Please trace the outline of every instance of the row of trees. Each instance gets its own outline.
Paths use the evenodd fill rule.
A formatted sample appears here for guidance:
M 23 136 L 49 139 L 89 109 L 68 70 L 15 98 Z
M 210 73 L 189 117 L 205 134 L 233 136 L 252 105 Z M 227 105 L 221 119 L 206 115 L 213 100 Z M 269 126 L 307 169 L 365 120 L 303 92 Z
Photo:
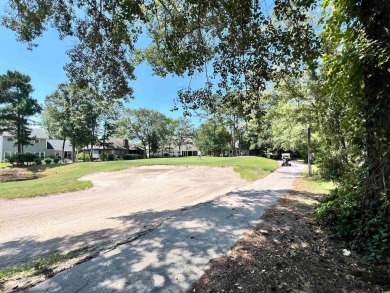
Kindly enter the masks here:
M 117 133 L 121 136 L 140 142 L 148 154 L 156 153 L 159 148 L 163 157 L 165 152 L 169 153 L 175 145 L 179 147 L 179 152 L 188 137 L 192 137 L 194 133 L 194 128 L 188 119 L 182 118 L 176 120 L 166 116 L 158 111 L 142 108 L 138 109 L 124 109 L 120 118 L 117 124 L 118 128 Z
M 28 76 L 17 72 L 9 71 L 0 77 L 1 101 L 3 105 L 0 112 L 1 124 L 0 132 L 7 131 L 14 135 L 19 154 L 24 152 L 24 146 L 29 145 L 32 138 L 28 118 L 42 112 L 42 123 L 48 131 L 50 137 L 63 140 L 62 154 L 64 154 L 65 141 L 70 140 L 74 151 L 88 145 L 101 144 L 105 148 L 107 140 L 114 135 L 124 137 L 138 142 L 150 153 L 160 149 L 162 157 L 165 152 L 169 152 L 175 146 L 179 146 L 179 152 L 188 137 L 194 138 L 198 147 L 205 153 L 218 156 L 223 152 L 235 148 L 238 140 L 238 114 L 227 111 L 226 107 L 213 105 L 212 110 L 205 108 L 201 118 L 207 119 L 196 131 L 188 119 L 182 118 L 175 120 L 155 110 L 143 109 L 124 109 L 119 102 L 114 103 L 97 95 L 93 89 L 66 83 L 60 84 L 55 92 L 45 98 L 43 109 L 30 95 L 33 90 Z M 92 159 L 92 151 L 90 155 Z
M 99 95 L 91 88 L 87 87 L 81 88 L 74 84 L 60 84 L 55 92 L 45 98 L 44 107 L 42 114 L 42 122 L 48 131 L 50 136 L 54 138 L 63 140 L 63 147 L 62 154 L 64 154 L 64 148 L 66 139 L 70 141 L 73 149 L 72 153 L 75 154 L 75 150 L 88 145 L 95 145 L 98 141 L 101 142 L 104 148 L 108 139 L 114 134 L 116 122 L 119 114 L 118 109 L 120 105 L 118 102 L 113 102 L 104 98 Z M 92 146 L 90 149 L 90 157 L 92 160 Z
M 227 103 L 220 96 L 216 95 L 203 107 L 200 115 L 205 121 L 196 132 L 188 119 L 182 118 L 177 120 L 170 118 L 155 110 L 143 109 L 136 110 L 123 108 L 119 102 L 114 103 L 99 96 L 91 88 L 81 88 L 74 84 L 60 84 L 55 92 L 45 98 L 42 114 L 42 123 L 48 131 L 51 137 L 63 140 L 63 149 L 67 140 L 71 141 L 74 151 L 88 145 L 93 145 L 99 142 L 105 147 L 107 141 L 111 136 L 116 135 L 137 141 L 147 150 L 154 153 L 160 148 L 162 155 L 176 146 L 180 149 L 187 137 L 194 137 L 197 147 L 207 154 L 218 156 L 225 151 L 241 149 L 254 149 L 277 148 L 293 150 L 302 149 L 303 145 L 302 135 L 293 136 L 288 126 L 294 124 L 299 128 L 297 124 L 290 121 L 296 117 L 291 109 L 291 103 L 287 103 L 290 88 L 284 82 L 284 89 L 280 88 L 270 94 L 266 119 L 268 128 L 259 127 L 257 121 L 246 114 L 239 103 Z M 0 76 L 1 98 L 4 105 L 1 110 L 1 131 L 9 131 L 15 138 L 19 153 L 23 153 L 23 146 L 30 144 L 30 135 L 31 131 L 28 127 L 28 117 L 39 114 L 42 109 L 37 100 L 30 97 L 32 90 L 29 77 L 20 73 L 8 71 L 5 75 Z M 231 95 L 230 99 L 237 99 L 237 95 Z M 277 100 L 276 95 L 286 96 Z M 272 127 L 273 134 L 269 133 Z

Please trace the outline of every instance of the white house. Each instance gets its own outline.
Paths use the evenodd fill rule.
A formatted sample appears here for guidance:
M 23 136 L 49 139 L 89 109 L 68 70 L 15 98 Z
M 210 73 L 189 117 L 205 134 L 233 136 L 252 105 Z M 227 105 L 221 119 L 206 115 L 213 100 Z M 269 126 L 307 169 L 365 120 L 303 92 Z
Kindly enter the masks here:
M 159 145 L 159 148 L 156 153 L 153 154 L 154 157 L 158 157 L 167 156 L 172 157 L 176 157 L 183 156 L 181 157 L 193 156 L 197 156 L 199 149 L 195 146 L 191 137 L 189 137 L 185 139 L 183 144 L 179 147 L 176 143 L 174 143 L 175 139 L 173 139 L 173 142 L 169 149 L 169 145 L 164 145 L 164 149 L 162 149 L 162 145 Z
M 32 153 L 38 155 L 40 158 L 61 156 L 62 150 L 62 140 L 50 140 L 44 128 L 32 128 L 30 145 L 24 146 L 24 153 Z M 15 139 L 9 132 L 0 133 L 0 161 L 2 161 L 17 153 L 17 147 L 15 144 Z M 66 141 L 65 146 L 65 157 L 71 158 L 72 147 L 68 141 Z

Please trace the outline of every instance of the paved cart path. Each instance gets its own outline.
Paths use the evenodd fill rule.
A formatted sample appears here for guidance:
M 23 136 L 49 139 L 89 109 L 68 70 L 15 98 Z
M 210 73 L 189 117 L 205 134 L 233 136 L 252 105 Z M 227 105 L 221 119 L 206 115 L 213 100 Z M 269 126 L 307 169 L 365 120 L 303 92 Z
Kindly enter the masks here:
M 130 243 L 120 245 L 115 249 L 58 274 L 46 281 L 28 290 L 30 292 L 184 292 L 196 280 L 202 275 L 210 259 L 227 254 L 232 244 L 248 229 L 256 225 L 264 209 L 275 203 L 278 197 L 291 191 L 293 182 L 298 176 L 304 165 L 294 164 L 290 167 L 282 167 L 268 176 L 215 199 L 207 203 L 197 205 L 179 212 L 172 217 L 164 221 L 159 227 Z

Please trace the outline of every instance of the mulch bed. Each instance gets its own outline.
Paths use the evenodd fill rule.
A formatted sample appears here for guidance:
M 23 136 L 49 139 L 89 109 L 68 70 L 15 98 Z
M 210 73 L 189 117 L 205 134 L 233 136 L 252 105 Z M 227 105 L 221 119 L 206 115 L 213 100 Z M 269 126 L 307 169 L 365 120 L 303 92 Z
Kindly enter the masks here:
M 295 193 L 286 195 L 279 199 L 278 204 L 267 210 L 262 217 L 262 222 L 255 229 L 247 231 L 236 244 L 232 247 L 229 255 L 212 260 L 209 268 L 203 276 L 187 291 L 190 292 L 262 292 L 316 292 L 386 292 L 385 287 L 390 287 L 390 278 L 384 268 L 371 266 L 363 257 L 353 252 L 348 251 L 345 244 L 331 236 L 330 232 L 323 229 L 316 225 L 314 219 L 314 212 L 320 196 L 303 190 L 299 180 L 295 184 Z

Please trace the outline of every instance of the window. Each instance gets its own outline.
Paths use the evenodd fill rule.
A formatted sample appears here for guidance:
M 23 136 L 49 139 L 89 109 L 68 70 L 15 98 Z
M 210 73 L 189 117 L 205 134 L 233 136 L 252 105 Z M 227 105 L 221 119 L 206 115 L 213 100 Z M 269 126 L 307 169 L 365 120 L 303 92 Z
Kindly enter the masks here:
M 12 153 L 9 151 L 5 151 L 4 154 L 4 158 L 7 159 L 11 157 Z
M 59 152 L 55 152 L 55 157 L 58 157 L 56 158 L 60 157 L 60 153 Z
M 40 141 L 41 140 L 37 139 L 36 138 L 35 143 L 39 143 Z
M 35 152 L 34 154 L 41 158 L 41 159 L 45 158 L 45 153 L 43 152 Z
M 7 141 L 13 141 L 13 138 L 7 138 Z

